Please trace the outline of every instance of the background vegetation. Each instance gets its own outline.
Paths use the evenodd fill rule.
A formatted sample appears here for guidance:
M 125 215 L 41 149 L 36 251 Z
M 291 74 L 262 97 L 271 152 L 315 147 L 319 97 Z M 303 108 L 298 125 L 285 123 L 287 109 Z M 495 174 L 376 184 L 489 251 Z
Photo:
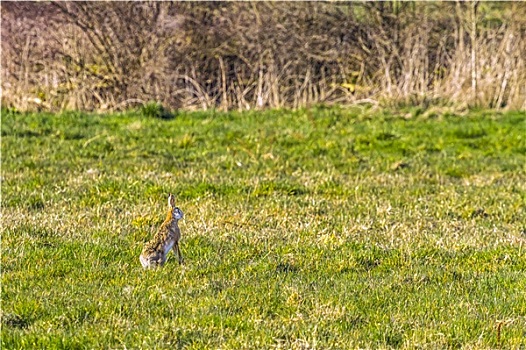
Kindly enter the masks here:
M 236 2 L 232 3 L 204 2 L 55 2 L 3 2 L 1 6 L 2 26 L 2 103 L 19 109 L 64 110 L 118 110 L 153 100 L 170 109 L 246 109 L 309 106 L 320 102 L 357 103 L 364 100 L 384 105 L 398 102 L 427 105 L 431 103 L 475 105 L 494 108 L 526 109 L 526 66 L 524 56 L 526 49 L 526 3 L 522 2 L 392 2 Z
M 526 218 L 525 126 L 523 113 L 473 111 L 458 115 L 415 108 L 394 113 L 385 110 L 324 108 L 236 113 L 202 112 L 182 113 L 170 120 L 151 107 L 136 113 L 102 115 L 2 113 L 2 349 L 184 348 L 284 348 L 289 349 L 330 348 L 524 348 L 526 344 Z M 143 245 L 164 217 L 167 193 L 173 191 L 186 215 L 181 224 L 186 265 L 180 267 L 172 255 L 162 270 L 144 271 L 137 260 Z

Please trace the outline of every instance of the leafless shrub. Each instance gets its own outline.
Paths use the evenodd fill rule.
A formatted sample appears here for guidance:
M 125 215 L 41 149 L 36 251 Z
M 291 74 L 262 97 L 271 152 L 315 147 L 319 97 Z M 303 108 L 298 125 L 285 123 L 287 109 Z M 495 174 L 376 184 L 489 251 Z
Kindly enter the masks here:
M 154 100 L 170 108 L 201 109 L 239 109 L 287 107 L 296 108 L 322 102 L 351 103 L 364 100 L 415 103 L 440 100 L 449 102 L 500 108 L 526 108 L 526 69 L 522 52 L 526 52 L 526 7 L 519 3 L 447 3 L 369 2 L 360 3 L 290 2 L 222 3 L 210 2 L 30 2 L 22 3 L 2 2 L 2 103 L 21 109 L 71 109 L 98 110 L 125 109 Z

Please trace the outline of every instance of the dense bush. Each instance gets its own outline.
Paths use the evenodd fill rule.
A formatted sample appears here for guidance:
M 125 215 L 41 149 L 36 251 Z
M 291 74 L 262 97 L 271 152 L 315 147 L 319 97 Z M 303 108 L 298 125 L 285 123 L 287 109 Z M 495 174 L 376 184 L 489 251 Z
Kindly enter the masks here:
M 431 103 L 466 103 L 488 107 L 526 108 L 526 63 L 521 53 L 526 51 L 526 6 L 521 3 L 451 2 L 425 3 L 403 2 L 349 2 L 345 3 L 301 2 L 216 3 L 208 2 L 90 2 L 26 3 L 8 2 L 2 4 L 2 95 L 4 103 L 19 108 L 106 110 L 123 109 L 156 101 L 169 108 L 204 109 L 246 109 L 270 107 L 296 107 L 323 102 L 353 102 L 368 99 L 374 102 Z

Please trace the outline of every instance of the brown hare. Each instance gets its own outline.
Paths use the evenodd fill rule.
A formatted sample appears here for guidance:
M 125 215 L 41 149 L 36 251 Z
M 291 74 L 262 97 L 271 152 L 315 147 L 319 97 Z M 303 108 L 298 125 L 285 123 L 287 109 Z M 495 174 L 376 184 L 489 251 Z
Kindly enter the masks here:
M 159 266 L 163 266 L 167 259 L 167 255 L 172 248 L 176 251 L 179 259 L 179 264 L 183 264 L 183 260 L 179 246 L 179 242 L 181 235 L 178 225 L 178 221 L 183 218 L 184 214 L 179 208 L 175 206 L 175 198 L 173 194 L 169 194 L 168 198 L 169 210 L 166 218 L 151 241 L 145 244 L 145 245 L 140 256 L 140 262 L 144 268 L 151 268 Z

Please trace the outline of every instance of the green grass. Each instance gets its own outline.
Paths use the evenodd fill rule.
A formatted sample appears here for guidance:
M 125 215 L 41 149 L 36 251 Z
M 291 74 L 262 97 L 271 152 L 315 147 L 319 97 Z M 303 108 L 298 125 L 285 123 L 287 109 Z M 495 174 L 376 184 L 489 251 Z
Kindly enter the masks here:
M 461 116 L 440 113 L 406 118 L 396 112 L 317 107 L 309 110 L 232 113 L 204 112 L 180 113 L 170 120 L 139 113 L 107 115 L 66 114 L 62 115 L 2 113 L 2 349 L 41 349 L 266 348 L 409 348 L 526 348 L 526 122 L 523 112 L 474 111 Z M 137 259 L 144 244 L 165 215 L 166 195 L 174 192 L 186 217 L 180 224 L 183 235 L 181 247 L 187 264 L 179 266 L 172 254 L 163 269 L 145 272 Z

